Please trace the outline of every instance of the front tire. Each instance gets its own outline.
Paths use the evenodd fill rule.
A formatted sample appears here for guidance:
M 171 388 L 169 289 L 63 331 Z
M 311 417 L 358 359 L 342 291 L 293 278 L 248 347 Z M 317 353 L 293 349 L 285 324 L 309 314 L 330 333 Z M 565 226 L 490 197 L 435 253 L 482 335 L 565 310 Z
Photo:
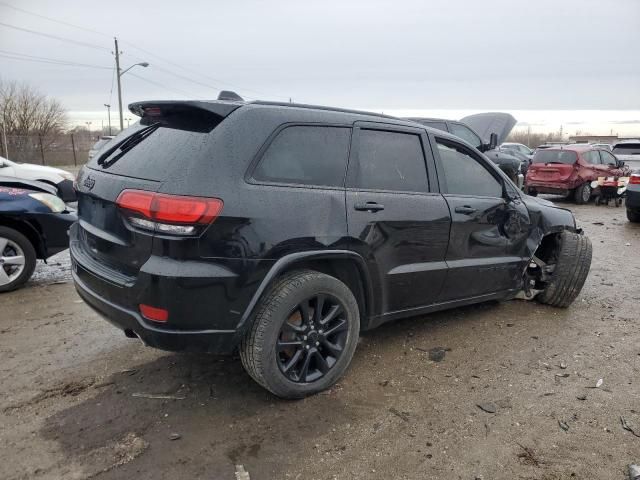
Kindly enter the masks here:
M 586 182 L 581 185 L 575 189 L 575 200 L 577 204 L 587 204 L 591 197 L 592 193 L 592 189 L 588 182 Z
M 0 227 L 0 292 L 6 292 L 14 290 L 26 283 L 32 275 L 36 265 L 36 253 L 34 248 L 30 241 L 21 233 L 13 229 L 5 227 Z
M 347 370 L 357 345 L 360 327 L 358 304 L 351 290 L 338 279 L 322 273 L 310 270 L 299 270 L 287 274 L 278 280 L 261 302 L 251 328 L 240 345 L 240 356 L 244 369 L 257 383 L 281 398 L 293 399 L 306 397 L 326 389 L 335 383 Z
M 539 302 L 557 307 L 566 308 L 572 303 L 580 292 L 586 280 L 590 268 L 592 257 L 592 246 L 590 240 L 586 236 L 564 231 L 559 238 L 560 247 L 557 253 L 557 261 L 549 282 L 544 290 L 536 298 Z
M 626 211 L 628 220 L 633 223 L 640 223 L 640 211 L 638 210 L 634 210 L 627 208 Z

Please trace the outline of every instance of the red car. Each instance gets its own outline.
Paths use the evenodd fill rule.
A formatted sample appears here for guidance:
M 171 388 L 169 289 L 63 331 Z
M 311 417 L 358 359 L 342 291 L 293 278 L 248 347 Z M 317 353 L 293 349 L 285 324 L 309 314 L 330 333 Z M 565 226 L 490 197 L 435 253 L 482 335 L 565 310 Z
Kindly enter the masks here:
M 563 195 L 569 198 L 575 198 L 576 203 L 581 204 L 587 203 L 592 195 L 591 182 L 598 179 L 598 177 L 613 176 L 617 177 L 630 175 L 631 170 L 620 161 L 609 151 L 588 145 L 567 145 L 537 151 L 534 156 L 525 181 L 525 188 L 527 193 L 534 196 L 540 193 L 545 193 Z

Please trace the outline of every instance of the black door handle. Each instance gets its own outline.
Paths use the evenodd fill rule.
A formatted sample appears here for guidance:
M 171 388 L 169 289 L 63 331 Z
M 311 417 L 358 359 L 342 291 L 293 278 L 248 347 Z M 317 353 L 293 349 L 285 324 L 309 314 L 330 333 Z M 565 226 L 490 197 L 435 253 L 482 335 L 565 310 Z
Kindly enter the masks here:
M 382 210 L 384 210 L 384 205 L 380 204 L 376 202 L 368 202 L 364 203 L 357 203 L 354 205 L 354 209 L 359 211 L 363 211 L 376 212 Z
M 475 213 L 477 210 L 474 208 L 464 205 L 466 206 L 460 206 L 455 208 L 455 212 L 458 213 L 467 215 Z

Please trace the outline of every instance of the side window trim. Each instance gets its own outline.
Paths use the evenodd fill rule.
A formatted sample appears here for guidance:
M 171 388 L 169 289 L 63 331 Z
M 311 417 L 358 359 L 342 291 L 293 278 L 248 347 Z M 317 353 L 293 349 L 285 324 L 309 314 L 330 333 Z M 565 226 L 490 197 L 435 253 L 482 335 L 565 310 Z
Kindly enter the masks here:
M 433 171 L 430 167 L 430 160 L 433 165 L 433 156 L 432 149 L 426 134 L 426 131 L 420 128 L 409 127 L 401 125 L 371 122 L 367 121 L 356 121 L 353 125 L 351 137 L 351 143 L 345 178 L 345 188 L 349 191 L 377 192 L 384 193 L 391 193 L 415 195 L 430 195 L 439 194 L 439 188 L 434 191 L 433 186 L 436 185 L 434 179 L 432 179 Z M 425 185 L 426 190 L 421 192 L 415 191 L 373 189 L 362 188 L 354 185 L 354 181 L 355 170 L 352 165 L 359 166 L 359 142 L 361 130 L 374 130 L 386 132 L 408 134 L 418 136 L 423 154 L 425 173 L 427 177 L 427 185 Z
M 502 198 L 504 201 L 504 193 L 502 197 L 497 197 L 482 195 L 470 194 L 470 195 L 451 193 L 447 193 L 447 186 L 444 177 L 442 162 L 438 148 L 438 140 L 440 140 L 444 145 L 451 144 L 461 149 L 467 154 L 473 158 L 496 179 L 496 181 L 502 185 L 504 190 L 504 180 L 500 174 L 494 170 L 493 165 L 488 165 L 488 161 L 483 158 L 463 144 L 451 139 L 433 135 L 432 146 L 433 144 L 433 153 L 435 160 L 435 164 L 438 176 L 439 189 L 443 196 L 449 196 L 447 195 L 481 198 Z
M 287 122 L 277 126 L 271 134 L 267 138 L 253 158 L 245 172 L 244 181 L 249 184 L 256 185 L 270 185 L 300 188 L 327 189 L 332 190 L 344 190 L 345 188 L 348 165 L 353 143 L 354 128 L 352 124 L 348 123 L 305 122 Z M 265 180 L 259 180 L 254 177 L 254 173 L 266 152 L 281 132 L 288 128 L 298 126 L 321 127 L 346 128 L 350 130 L 350 139 L 348 146 L 347 158 L 343 175 L 342 186 L 319 185 L 298 183 L 277 182 Z

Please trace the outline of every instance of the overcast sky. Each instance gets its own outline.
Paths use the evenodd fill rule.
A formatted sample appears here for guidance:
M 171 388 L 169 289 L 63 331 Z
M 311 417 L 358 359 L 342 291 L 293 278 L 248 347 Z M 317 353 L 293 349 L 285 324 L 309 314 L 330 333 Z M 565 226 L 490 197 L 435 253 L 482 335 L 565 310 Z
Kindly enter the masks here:
M 124 103 L 151 98 L 215 98 L 220 88 L 230 88 L 245 96 L 369 109 L 387 112 L 413 110 L 640 110 L 640 0 L 452 0 L 440 1 L 400 0 L 289 0 L 177 1 L 173 0 L 92 2 L 88 1 L 0 0 L 0 22 L 92 45 L 72 44 L 0 25 L 0 77 L 27 81 L 62 101 L 69 111 L 100 111 L 104 103 L 116 104 L 116 93 L 111 94 L 112 70 L 36 63 L 6 58 L 9 52 L 112 68 L 113 35 L 121 39 L 122 66 L 148 60 L 150 68 L 137 67 L 123 76 Z M 82 30 L 10 8 L 6 4 L 92 30 Z

